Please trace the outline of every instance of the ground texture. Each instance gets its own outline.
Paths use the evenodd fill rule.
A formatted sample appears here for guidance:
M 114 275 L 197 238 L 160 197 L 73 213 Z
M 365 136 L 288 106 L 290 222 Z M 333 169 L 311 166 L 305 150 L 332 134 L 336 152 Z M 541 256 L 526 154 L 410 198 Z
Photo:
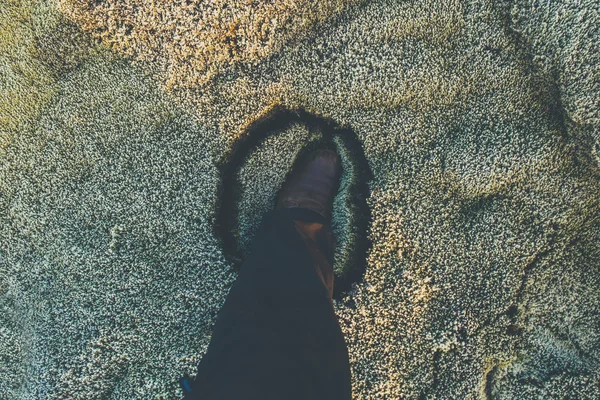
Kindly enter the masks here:
M 232 156 L 261 123 L 285 109 L 320 118 L 342 128 L 335 145 L 344 153 L 345 173 L 334 219 L 338 239 L 337 272 L 343 277 L 346 263 L 360 265 L 362 274 L 334 303 L 350 350 L 354 396 L 358 399 L 539 399 L 600 399 L 600 6 L 593 0 L 281 1 L 162 1 L 0 0 L 0 399 L 179 399 L 178 377 L 193 372 L 207 346 L 215 316 L 236 276 L 236 261 L 222 234 L 222 216 L 230 211 L 236 218 L 238 248 L 245 248 L 297 156 L 321 134 L 300 117 L 254 144 L 241 159 Z M 224 170 L 239 183 L 234 205 L 222 197 Z M 353 192 L 362 178 L 368 186 L 367 211 Z M 363 155 L 370 173 L 361 175 L 353 151 Z M 353 135 L 360 146 L 345 147 L 341 135 Z M 365 234 L 354 229 L 369 214 Z M 369 244 L 366 255 L 352 254 L 354 248 Z

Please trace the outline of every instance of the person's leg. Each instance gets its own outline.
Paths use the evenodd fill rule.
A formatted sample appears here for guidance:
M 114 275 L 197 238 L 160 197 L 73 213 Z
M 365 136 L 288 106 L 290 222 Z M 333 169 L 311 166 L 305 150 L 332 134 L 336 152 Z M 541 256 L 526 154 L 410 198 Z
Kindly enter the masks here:
M 198 368 L 198 373 L 191 392 L 185 399 L 351 399 L 350 373 L 347 350 L 331 301 L 333 289 L 333 274 L 331 263 L 333 246 L 327 226 L 327 214 L 324 209 L 289 208 L 284 206 L 266 216 L 253 244 L 253 250 L 241 268 L 239 275 L 218 315 L 210 345 Z M 305 205 L 300 195 L 300 201 L 293 204 Z

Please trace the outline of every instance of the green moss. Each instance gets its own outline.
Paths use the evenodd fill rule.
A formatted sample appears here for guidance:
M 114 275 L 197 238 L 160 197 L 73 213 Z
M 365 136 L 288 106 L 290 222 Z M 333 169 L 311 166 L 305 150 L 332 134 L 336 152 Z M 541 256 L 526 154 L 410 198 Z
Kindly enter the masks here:
M 59 80 L 59 89 L 33 130 L 23 132 L 8 149 L 0 170 L 2 236 L 12 243 L 0 253 L 0 259 L 9 272 L 8 290 L 0 299 L 1 305 L 12 311 L 8 327 L 10 335 L 0 343 L 1 354 L 15 354 L 25 348 L 18 361 L 10 361 L 10 369 L 1 369 L 7 393 L 20 393 L 25 371 L 36 377 L 37 385 L 28 387 L 32 396 L 96 398 L 107 395 L 130 397 L 151 380 L 157 382 L 142 390 L 173 392 L 181 367 L 193 370 L 194 358 L 206 344 L 211 322 L 226 293 L 214 289 L 226 290 L 232 280 L 210 227 L 215 211 L 219 181 L 217 139 L 161 94 L 153 84 L 125 62 L 93 57 Z M 156 340 L 156 319 L 168 314 L 179 320 L 190 318 L 193 327 L 172 327 L 168 342 Z M 106 313 L 106 301 L 113 302 L 112 311 Z M 211 292 L 211 301 L 199 294 Z M 167 370 L 159 359 L 169 360 Z M 141 369 L 130 366 L 134 358 Z M 12 336 L 23 338 L 15 342 L 7 339 Z M 164 296 L 172 297 L 164 304 Z
M 12 1 L 2 7 L 0 18 L 0 71 L 2 84 L 0 88 L 0 150 L 4 149 L 10 143 L 20 130 L 31 124 L 38 114 L 40 109 L 47 101 L 53 93 L 55 82 L 46 66 L 39 61 L 34 33 L 31 20 L 34 6 L 31 2 Z
M 31 129 L 41 110 L 57 89 L 56 78 L 74 67 L 92 51 L 96 45 L 74 25 L 66 20 L 57 10 L 54 2 L 42 0 L 43 1 L 8 1 L 2 8 L 0 16 L 0 74 L 2 81 L 0 88 L 0 151 L 4 150 L 21 131 Z
M 348 9 L 331 23 L 311 24 L 309 39 L 288 40 L 272 53 L 220 69 L 198 88 L 188 81 L 169 94 L 157 88 L 182 71 L 204 76 L 205 70 L 174 57 L 168 60 L 173 70 L 153 69 L 154 82 L 128 63 L 104 51 L 88 52 L 77 30 L 42 5 L 12 2 L 1 11 L 2 73 L 7 77 L 2 100 L 4 149 L 0 159 L 1 302 L 5 329 L 0 331 L 1 380 L 11 395 L 96 398 L 110 393 L 114 399 L 159 396 L 175 399 L 177 377 L 193 371 L 210 338 L 211 324 L 235 276 L 215 231 L 223 163 L 250 124 L 276 108 L 301 109 L 352 130 L 357 136 L 372 174 L 368 187 L 370 248 L 364 277 L 335 306 L 348 342 L 355 398 L 473 398 L 478 396 L 536 398 L 597 398 L 600 339 L 598 251 L 600 189 L 596 151 L 597 139 L 597 8 L 594 2 L 514 2 L 502 5 L 489 2 L 376 0 Z M 258 144 L 239 173 L 258 186 L 249 187 L 236 206 L 242 215 L 240 239 L 247 245 L 260 213 L 271 205 L 278 187 L 309 136 L 301 125 Z M 355 235 L 356 209 L 348 206 L 345 189 L 337 200 L 333 226 L 342 242 L 336 253 L 338 278 Z M 346 171 L 353 171 L 356 159 L 338 143 Z M 353 184 L 353 173 L 343 177 L 344 189 Z

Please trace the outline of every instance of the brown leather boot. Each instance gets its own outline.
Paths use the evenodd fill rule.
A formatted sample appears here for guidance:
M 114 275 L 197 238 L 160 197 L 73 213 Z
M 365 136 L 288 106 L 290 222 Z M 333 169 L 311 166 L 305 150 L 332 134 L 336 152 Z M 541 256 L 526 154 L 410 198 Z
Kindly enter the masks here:
M 341 170 L 341 163 L 338 154 L 329 150 L 317 150 L 310 155 L 307 163 L 286 182 L 277 203 L 277 209 L 290 208 L 302 208 L 314 211 L 324 218 L 326 222 L 330 222 L 333 200 L 338 189 Z M 333 297 L 334 275 L 331 263 L 335 241 L 327 225 L 319 222 L 295 220 L 295 225 L 315 263 L 317 274 L 328 290 L 329 298 Z
M 279 197 L 276 208 L 278 209 L 287 208 L 305 208 L 315 211 L 329 221 L 331 217 L 332 206 L 334 198 L 339 186 L 339 181 L 341 170 L 341 164 L 339 155 L 333 151 L 323 149 L 312 152 L 305 165 L 302 169 L 295 171 L 293 176 L 287 181 L 282 190 Z

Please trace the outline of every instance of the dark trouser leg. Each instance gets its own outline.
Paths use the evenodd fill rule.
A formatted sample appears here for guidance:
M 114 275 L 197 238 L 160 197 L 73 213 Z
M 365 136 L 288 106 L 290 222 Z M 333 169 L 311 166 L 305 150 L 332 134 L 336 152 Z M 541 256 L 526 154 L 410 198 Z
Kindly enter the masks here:
M 309 250 L 303 237 L 299 234 L 293 221 L 299 217 L 288 210 L 278 210 L 267 215 L 255 240 L 253 250 L 241 269 L 239 275 L 219 313 L 207 353 L 199 364 L 197 377 L 192 391 L 185 399 L 278 399 L 351 399 L 350 373 L 347 350 L 319 265 L 326 259 L 315 261 L 314 248 Z

